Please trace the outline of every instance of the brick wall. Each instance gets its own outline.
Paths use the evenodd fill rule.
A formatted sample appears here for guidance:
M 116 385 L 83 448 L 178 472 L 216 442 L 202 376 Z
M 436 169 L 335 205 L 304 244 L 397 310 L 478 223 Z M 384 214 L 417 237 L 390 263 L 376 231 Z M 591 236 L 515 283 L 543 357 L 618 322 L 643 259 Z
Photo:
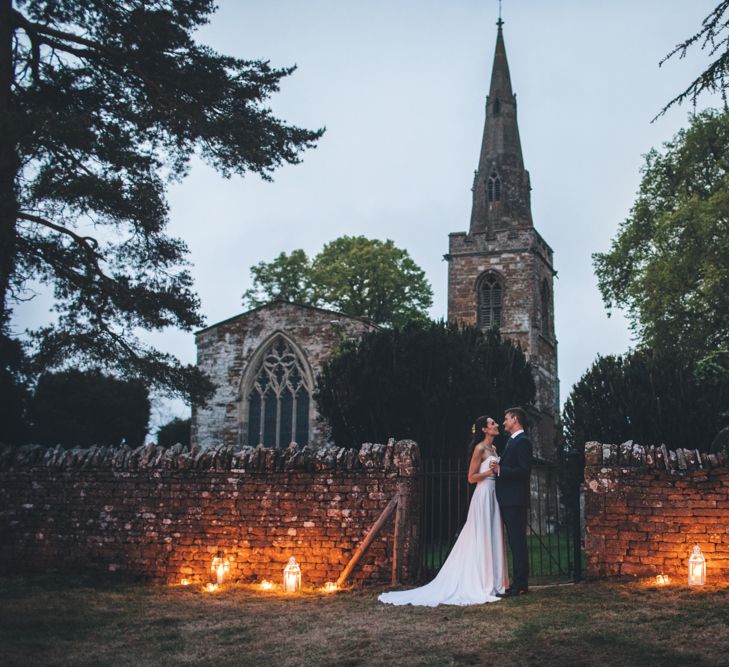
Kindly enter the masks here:
M 45 449 L 33 446 L 0 450 L 0 572 L 105 571 L 162 582 L 177 582 L 184 577 L 194 581 L 209 581 L 211 560 L 219 548 L 230 560 L 233 581 L 252 582 L 265 578 L 280 582 L 284 565 L 292 554 L 300 562 L 305 587 L 336 579 L 376 519 L 398 491 L 407 499 L 399 516 L 401 580 L 412 580 L 418 535 L 419 498 L 417 476 L 420 455 L 416 444 L 410 440 L 386 445 L 366 444 L 359 450 L 329 448 L 317 450 L 293 446 L 285 450 L 257 448 L 164 448 L 153 445 L 137 448 Z M 391 518 L 350 577 L 353 584 L 389 583 L 392 572 L 394 522 Z
M 729 581 L 729 461 L 725 453 L 709 454 L 687 449 L 669 450 L 664 447 L 645 447 L 628 443 L 621 445 L 606 445 L 592 442 L 585 446 L 585 547 L 588 577 L 667 574 L 687 578 L 689 555 L 694 544 L 699 544 L 707 562 L 707 582 Z

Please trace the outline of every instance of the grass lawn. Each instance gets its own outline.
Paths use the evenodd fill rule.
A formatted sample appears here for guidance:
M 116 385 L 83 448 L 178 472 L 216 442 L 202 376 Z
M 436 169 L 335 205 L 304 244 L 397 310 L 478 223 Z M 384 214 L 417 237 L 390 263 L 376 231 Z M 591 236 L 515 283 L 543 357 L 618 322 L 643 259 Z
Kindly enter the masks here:
M 682 584 L 659 589 L 638 581 L 589 583 L 534 589 L 529 595 L 484 606 L 423 608 L 385 606 L 376 601 L 377 591 L 345 591 L 330 595 L 308 592 L 295 596 L 259 592 L 248 586 L 232 586 L 215 595 L 201 592 L 200 587 L 162 587 L 140 584 L 91 583 L 77 578 L 0 578 L 0 662 L 4 667 L 39 665 L 153 666 L 176 665 L 308 665 L 605 665 L 690 665 L 697 667 L 729 663 L 729 588 L 707 587 L 690 590 Z

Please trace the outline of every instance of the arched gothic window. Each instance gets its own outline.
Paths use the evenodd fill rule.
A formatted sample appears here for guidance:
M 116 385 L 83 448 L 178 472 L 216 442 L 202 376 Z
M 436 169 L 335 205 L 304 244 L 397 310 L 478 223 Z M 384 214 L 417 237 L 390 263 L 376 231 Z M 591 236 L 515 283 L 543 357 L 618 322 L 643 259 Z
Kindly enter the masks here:
M 494 115 L 499 115 L 500 113 L 500 100 L 496 98 L 493 105 L 493 109 Z
M 500 201 L 501 195 L 501 183 L 500 178 L 496 172 L 493 170 L 487 182 L 487 196 L 488 202 Z
M 287 447 L 293 440 L 300 445 L 307 445 L 309 437 L 309 412 L 311 389 L 308 385 L 307 376 L 298 357 L 287 340 L 279 335 L 269 344 L 254 372 L 254 378 L 247 397 L 248 407 L 248 434 L 247 445 L 254 446 L 261 443 L 268 447 Z
M 541 331 L 544 336 L 549 336 L 551 333 L 551 307 L 550 291 L 548 281 L 544 279 L 541 286 Z
M 503 285 L 498 275 L 493 272 L 488 272 L 479 281 L 477 290 L 478 304 L 477 318 L 479 327 L 483 329 L 499 329 L 501 324 L 503 293 Z

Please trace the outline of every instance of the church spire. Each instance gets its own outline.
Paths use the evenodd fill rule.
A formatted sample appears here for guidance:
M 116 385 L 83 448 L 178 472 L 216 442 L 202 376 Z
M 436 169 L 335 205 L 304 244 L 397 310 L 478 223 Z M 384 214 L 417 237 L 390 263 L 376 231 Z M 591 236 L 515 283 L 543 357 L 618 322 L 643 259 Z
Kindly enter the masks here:
M 524 166 L 518 128 L 516 98 L 512 90 L 511 82 L 503 35 L 503 22 L 499 16 L 497 36 L 489 93 L 486 103 L 486 118 L 479 163 L 473 186 L 473 204 L 470 228 L 470 233 L 491 232 L 514 226 L 531 225 L 530 194 L 529 176 Z

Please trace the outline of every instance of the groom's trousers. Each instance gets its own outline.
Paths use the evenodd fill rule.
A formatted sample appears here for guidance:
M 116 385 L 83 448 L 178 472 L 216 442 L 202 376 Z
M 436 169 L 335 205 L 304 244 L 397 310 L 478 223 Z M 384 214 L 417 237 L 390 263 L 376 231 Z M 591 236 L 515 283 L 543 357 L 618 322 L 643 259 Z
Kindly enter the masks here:
M 528 586 L 529 567 L 526 530 L 527 526 L 527 506 L 508 506 L 499 508 L 507 531 L 509 545 L 512 555 L 513 578 L 511 584 L 511 589 L 526 590 Z

